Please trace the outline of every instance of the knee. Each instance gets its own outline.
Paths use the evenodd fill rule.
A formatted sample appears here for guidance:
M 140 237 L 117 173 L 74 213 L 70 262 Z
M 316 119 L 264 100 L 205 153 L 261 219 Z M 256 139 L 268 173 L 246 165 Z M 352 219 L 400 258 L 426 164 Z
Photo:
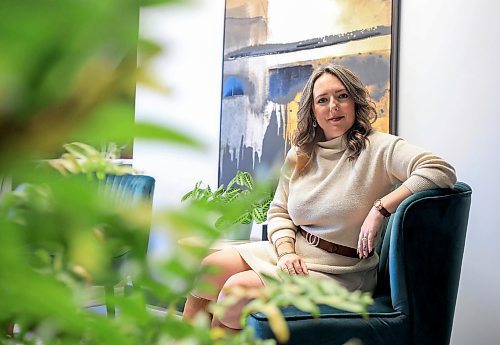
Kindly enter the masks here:
M 201 265 L 202 269 L 205 269 L 210 268 L 215 269 L 215 272 L 211 275 L 215 274 L 216 275 L 223 271 L 225 266 L 226 266 L 228 261 L 227 259 L 227 255 L 221 251 L 220 251 L 210 254 L 202 259 Z
M 252 286 L 252 284 L 242 277 L 241 276 L 241 275 L 236 274 L 229 277 L 224 284 L 223 287 L 222 291 L 227 290 L 238 287 L 247 288 L 253 287 Z
M 246 272 L 238 273 L 231 276 L 227 279 L 222 288 L 217 299 L 219 303 L 231 293 L 230 290 L 236 288 L 254 288 L 262 286 L 260 279 L 256 275 L 249 271 Z M 235 304 L 226 310 L 225 314 L 217 320 L 221 324 L 232 329 L 241 329 L 240 319 L 243 308 L 252 300 L 246 297 L 241 299 Z
M 223 298 L 228 295 L 230 290 L 236 288 L 242 288 L 247 289 L 261 287 L 262 284 L 258 276 L 251 271 L 242 272 L 229 276 L 223 285 L 218 297 L 219 302 Z
M 200 282 L 208 283 L 212 288 L 207 291 L 197 289 L 192 293 L 199 297 L 211 300 L 216 299 L 225 282 L 231 275 L 240 270 L 240 267 L 233 267 L 235 260 L 233 253 L 229 251 L 222 250 L 211 254 L 204 258 L 201 263 L 201 267 L 204 272 L 199 278 Z M 211 269 L 207 271 L 208 267 Z

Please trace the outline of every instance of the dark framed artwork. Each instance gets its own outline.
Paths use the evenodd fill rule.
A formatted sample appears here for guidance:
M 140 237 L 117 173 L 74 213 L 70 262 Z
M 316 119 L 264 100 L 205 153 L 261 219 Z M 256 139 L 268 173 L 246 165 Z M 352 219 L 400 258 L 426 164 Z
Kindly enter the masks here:
M 396 112 L 398 25 L 398 0 L 365 0 L 359 1 L 337 0 L 316 0 L 308 2 L 301 0 L 226 0 L 220 136 L 219 171 L 219 184 L 226 184 L 238 170 L 250 171 L 256 178 L 264 178 L 280 167 L 290 146 L 290 139 L 296 127 L 298 104 L 303 86 L 314 68 L 321 64 L 331 61 L 346 66 L 358 75 L 367 86 L 377 109 L 378 118 L 374 125 L 377 130 L 396 134 Z

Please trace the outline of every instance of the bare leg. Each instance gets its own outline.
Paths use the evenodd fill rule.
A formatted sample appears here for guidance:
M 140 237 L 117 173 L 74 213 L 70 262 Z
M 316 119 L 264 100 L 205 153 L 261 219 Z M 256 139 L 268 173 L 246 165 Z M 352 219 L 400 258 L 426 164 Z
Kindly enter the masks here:
M 228 278 L 224 285 L 222 290 L 219 294 L 218 301 L 222 300 L 227 296 L 226 289 L 237 286 L 247 288 L 258 288 L 264 286 L 258 274 L 251 270 L 246 271 L 237 273 Z M 242 310 L 251 300 L 249 299 L 242 299 L 227 311 L 225 315 L 220 319 L 213 318 L 212 326 L 225 326 L 221 328 L 233 330 L 237 330 L 241 329 L 240 318 Z
M 184 308 L 183 313 L 183 320 L 192 320 L 193 317 L 199 312 L 205 312 L 210 301 L 206 299 L 200 297 L 194 296 L 191 293 L 187 298 Z
M 221 328 L 227 333 L 231 334 L 236 333 L 241 331 L 241 328 L 235 329 L 228 327 L 219 321 L 220 320 L 214 317 L 212 320 L 211 327 L 214 328 Z
M 213 287 L 213 291 L 194 291 L 193 295 L 188 296 L 184 309 L 183 315 L 183 319 L 190 320 L 199 312 L 206 312 L 207 306 L 210 301 L 216 300 L 222 288 L 228 279 L 228 278 L 237 273 L 251 269 L 235 248 L 228 248 L 208 255 L 202 262 L 202 266 L 216 266 L 220 270 L 215 274 L 208 276 L 202 277 L 202 279 Z

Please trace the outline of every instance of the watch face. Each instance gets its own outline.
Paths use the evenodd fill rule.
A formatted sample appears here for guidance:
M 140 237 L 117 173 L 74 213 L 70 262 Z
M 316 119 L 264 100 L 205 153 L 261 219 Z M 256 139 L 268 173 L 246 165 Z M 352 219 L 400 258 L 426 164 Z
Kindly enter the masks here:
M 388 217 L 390 216 L 390 212 L 387 211 L 383 206 L 380 199 L 377 199 L 374 203 L 374 208 L 380 212 L 384 217 Z

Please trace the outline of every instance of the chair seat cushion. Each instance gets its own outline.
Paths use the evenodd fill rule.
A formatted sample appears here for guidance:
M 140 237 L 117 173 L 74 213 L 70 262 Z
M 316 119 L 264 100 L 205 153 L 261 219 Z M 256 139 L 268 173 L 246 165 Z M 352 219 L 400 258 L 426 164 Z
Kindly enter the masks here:
M 341 345 L 353 338 L 359 339 L 366 345 L 407 344 L 408 324 L 407 316 L 393 309 L 389 296 L 382 296 L 374 299 L 374 303 L 368 308 L 368 317 L 360 322 L 362 315 L 326 306 L 320 306 L 320 317 L 315 319 L 308 313 L 293 307 L 282 308 L 282 312 L 290 329 L 291 338 L 287 344 L 318 344 Z M 266 315 L 261 313 L 252 313 L 248 319 L 249 325 L 254 328 L 258 337 L 264 339 L 273 338 L 273 334 L 269 327 Z

